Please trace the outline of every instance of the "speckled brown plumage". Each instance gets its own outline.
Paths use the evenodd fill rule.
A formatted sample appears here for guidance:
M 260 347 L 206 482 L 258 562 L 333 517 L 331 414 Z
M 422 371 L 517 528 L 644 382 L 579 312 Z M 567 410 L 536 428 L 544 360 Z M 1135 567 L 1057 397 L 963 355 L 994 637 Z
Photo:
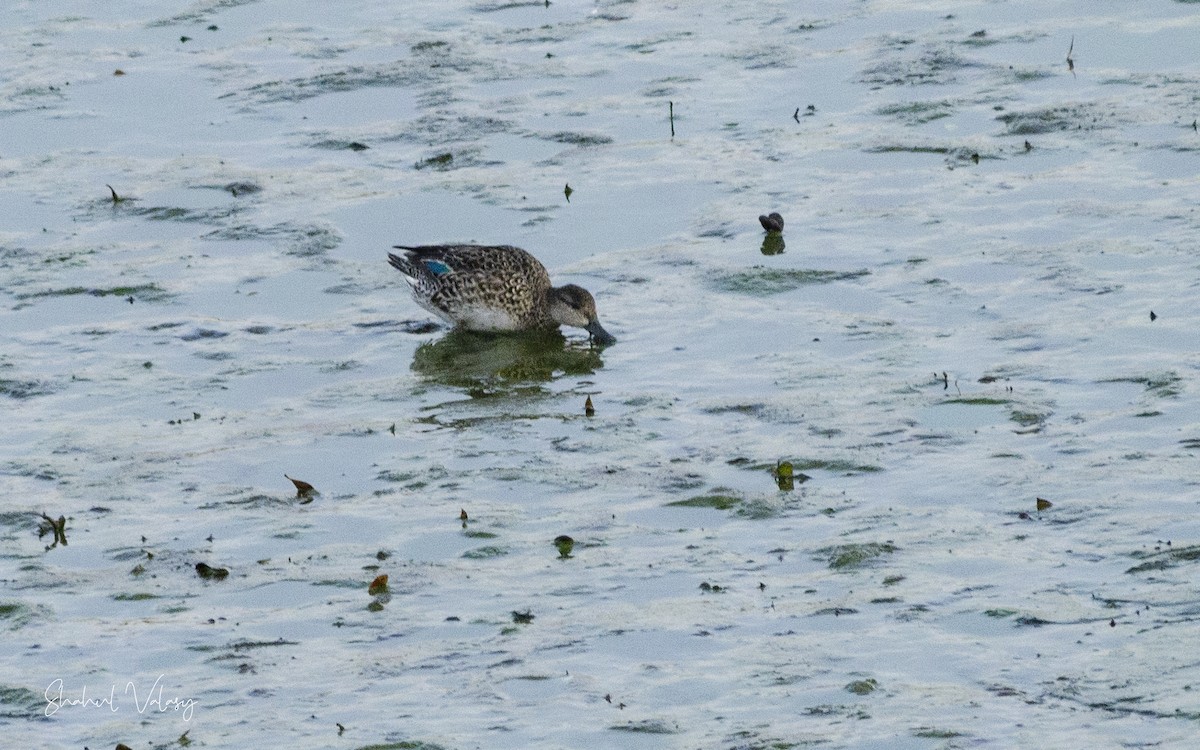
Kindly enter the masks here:
M 598 343 L 612 343 L 614 339 L 599 324 L 592 295 L 577 285 L 554 287 L 544 266 L 528 252 L 512 246 L 437 245 L 433 246 L 396 246 L 404 255 L 389 254 L 389 262 L 405 276 L 416 302 L 429 311 L 462 328 L 483 331 L 509 331 L 553 328 L 561 324 L 585 328 Z

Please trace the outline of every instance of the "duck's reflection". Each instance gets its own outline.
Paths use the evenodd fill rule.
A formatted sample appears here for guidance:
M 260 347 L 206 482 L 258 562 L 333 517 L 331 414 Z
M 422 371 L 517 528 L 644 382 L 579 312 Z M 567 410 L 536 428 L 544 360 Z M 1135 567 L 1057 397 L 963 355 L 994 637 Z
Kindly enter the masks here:
M 768 256 L 782 254 L 785 248 L 785 243 L 782 234 L 774 233 L 769 233 L 764 237 L 761 248 L 761 253 Z
M 454 330 L 437 340 L 420 345 L 414 353 L 412 369 L 427 379 L 443 385 L 460 388 L 493 390 L 497 386 L 548 382 L 559 377 L 591 374 L 603 365 L 600 350 L 583 343 L 571 342 L 557 330 L 493 334 Z

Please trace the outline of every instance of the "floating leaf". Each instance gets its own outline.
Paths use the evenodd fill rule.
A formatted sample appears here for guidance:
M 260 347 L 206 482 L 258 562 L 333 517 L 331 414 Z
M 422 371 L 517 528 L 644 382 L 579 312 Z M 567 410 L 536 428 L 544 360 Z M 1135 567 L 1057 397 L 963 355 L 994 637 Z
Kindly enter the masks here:
M 1047 510 L 1052 507 L 1053 503 L 1049 501 L 1039 497 L 1036 500 L 1036 507 L 1038 511 L 1043 511 Z
M 289 479 L 295 486 L 297 491 L 297 498 L 303 499 L 304 503 L 312 502 L 313 498 L 320 493 L 310 484 L 304 481 L 292 478 L 285 474 L 285 478 Z
M 388 582 L 389 578 L 387 574 L 381 574 L 374 579 L 370 584 L 368 588 L 368 594 L 372 596 L 383 594 L 388 592 Z
M 593 404 L 589 394 L 585 401 L 584 410 L 585 416 L 590 417 L 594 416 L 595 412 Z
M 564 188 L 564 194 L 567 202 L 570 202 L 570 197 L 574 190 L 567 183 Z
M 569 536 L 565 535 L 561 535 L 556 537 L 553 541 L 559 553 L 560 557 L 564 559 L 570 557 L 575 541 Z
M 781 491 L 792 491 L 794 488 L 794 474 L 792 462 L 782 460 L 777 463 L 774 473 L 775 478 L 778 486 Z

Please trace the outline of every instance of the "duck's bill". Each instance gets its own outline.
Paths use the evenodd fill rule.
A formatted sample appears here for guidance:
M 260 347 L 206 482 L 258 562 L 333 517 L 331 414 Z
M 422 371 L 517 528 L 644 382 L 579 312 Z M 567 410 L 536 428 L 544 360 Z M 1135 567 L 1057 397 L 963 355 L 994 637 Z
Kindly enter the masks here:
M 601 325 L 598 320 L 593 320 L 585 328 L 589 333 L 596 344 L 603 346 L 614 344 L 616 341 L 615 337 L 608 333 Z

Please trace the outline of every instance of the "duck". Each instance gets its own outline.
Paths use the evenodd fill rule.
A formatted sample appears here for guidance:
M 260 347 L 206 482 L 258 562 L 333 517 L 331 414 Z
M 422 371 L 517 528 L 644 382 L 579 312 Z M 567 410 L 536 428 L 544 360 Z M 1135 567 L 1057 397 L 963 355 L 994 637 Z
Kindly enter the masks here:
M 613 344 L 617 340 L 600 324 L 594 298 L 586 289 L 574 284 L 554 286 L 545 267 L 529 252 L 511 245 L 458 245 L 393 246 L 402 254 L 388 253 L 389 264 L 400 272 L 408 284 L 415 302 L 425 309 L 461 329 L 483 332 L 508 332 L 551 329 L 564 325 L 587 330 L 591 341 L 602 346 Z

